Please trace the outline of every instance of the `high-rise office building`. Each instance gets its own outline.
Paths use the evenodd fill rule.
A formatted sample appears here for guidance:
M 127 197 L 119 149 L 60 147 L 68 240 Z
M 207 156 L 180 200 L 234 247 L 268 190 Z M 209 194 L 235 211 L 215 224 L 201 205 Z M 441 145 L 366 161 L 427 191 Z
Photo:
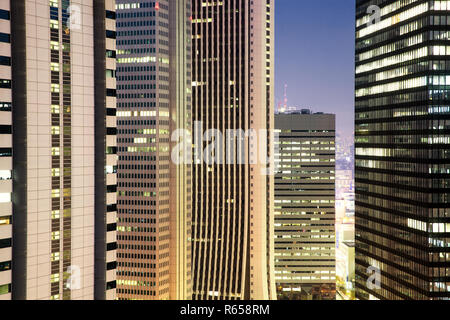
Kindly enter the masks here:
M 356 5 L 356 234 L 356 278 L 357 299 L 450 299 L 450 208 L 449 203 L 450 171 L 450 117 L 450 14 L 450 1 L 421 1 L 357 0 Z
M 2 0 L 0 4 L 0 145 L 0 299 L 115 299 L 115 168 L 116 164 L 115 145 L 115 80 L 107 78 L 106 68 L 114 74 L 115 61 L 106 57 L 114 54 L 115 42 L 112 36 L 115 27 L 113 1 L 39 0 Z
M 192 81 L 193 118 L 194 122 L 193 137 L 195 148 L 193 170 L 193 231 L 192 235 L 193 275 L 193 298 L 199 300 L 270 299 L 276 297 L 273 275 L 273 176 L 265 169 L 272 168 L 272 161 L 248 161 L 252 157 L 260 153 L 265 158 L 273 158 L 273 139 L 245 139 L 250 131 L 263 132 L 269 137 L 274 125 L 274 92 L 273 88 L 274 66 L 274 0 L 249 1 L 245 0 L 207 2 L 200 0 L 194 0 L 192 10 L 192 56 L 193 62 Z M 234 155 L 225 151 L 225 144 L 220 143 L 220 136 L 225 137 L 231 129 L 235 133 L 246 159 L 242 162 Z M 208 158 L 211 143 L 215 152 L 216 162 Z
M 325 114 L 292 113 L 275 115 L 275 127 L 279 135 L 276 159 L 278 171 L 275 177 L 275 276 L 277 288 L 278 299 L 306 300 L 313 299 L 335 299 L 336 292 L 335 281 L 335 269 L 336 265 L 335 246 L 335 115 Z
M 143 1 L 117 0 L 118 90 L 118 120 L 119 186 L 118 211 L 119 215 L 118 234 L 118 298 L 124 300 L 145 300 L 188 299 L 192 298 L 191 267 L 191 161 L 179 164 L 170 157 L 180 141 L 188 142 L 190 135 L 185 132 L 171 140 L 177 129 L 191 130 L 191 60 L 191 9 L 189 0 Z

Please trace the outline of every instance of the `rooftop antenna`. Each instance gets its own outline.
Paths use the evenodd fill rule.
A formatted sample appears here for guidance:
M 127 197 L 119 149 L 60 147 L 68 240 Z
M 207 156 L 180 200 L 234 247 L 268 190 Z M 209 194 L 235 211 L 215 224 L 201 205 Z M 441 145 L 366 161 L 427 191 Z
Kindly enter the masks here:
M 282 113 L 280 112 L 282 103 L 283 102 L 279 101 L 276 107 L 276 114 Z

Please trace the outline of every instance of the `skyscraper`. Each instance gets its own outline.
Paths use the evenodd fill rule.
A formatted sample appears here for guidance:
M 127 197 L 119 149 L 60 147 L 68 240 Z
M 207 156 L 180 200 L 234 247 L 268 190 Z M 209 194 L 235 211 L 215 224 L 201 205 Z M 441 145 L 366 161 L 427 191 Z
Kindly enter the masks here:
M 191 126 L 191 60 L 191 27 L 190 23 L 191 9 L 189 0 L 143 1 L 117 0 L 118 90 L 119 203 L 118 248 L 118 298 L 145 300 L 188 299 L 192 298 L 191 267 L 191 161 L 179 164 L 173 161 L 171 155 L 178 142 L 188 142 Z M 173 141 L 171 136 L 176 136 L 177 128 L 186 130 Z
M 335 248 L 335 123 L 335 115 L 325 114 L 292 113 L 275 115 L 275 127 L 278 132 L 279 137 L 276 160 L 278 164 L 278 172 L 275 178 L 275 272 L 278 298 L 295 300 L 306 299 L 335 299 L 335 269 L 336 265 Z
M 272 166 L 271 161 L 249 161 L 259 153 L 265 158 L 273 158 L 273 139 L 269 138 L 274 125 L 274 93 L 273 89 L 274 65 L 274 0 L 249 1 L 245 0 L 208 2 L 194 0 L 192 10 L 192 52 L 193 66 L 192 77 L 193 121 L 194 158 L 193 177 L 193 253 L 193 298 L 200 300 L 215 299 L 222 300 L 255 299 L 268 299 L 276 297 L 273 275 L 273 176 L 266 170 Z M 220 144 L 221 136 L 225 137 L 230 129 L 235 131 L 237 140 L 243 148 L 246 160 L 241 162 L 235 157 L 225 160 L 225 144 Z M 269 139 L 247 139 L 250 130 L 266 133 Z M 206 160 L 212 144 L 217 161 Z
M 0 173 L 0 299 L 115 299 L 115 168 L 116 164 L 115 145 L 115 80 L 106 79 L 107 68 L 114 74 L 115 62 L 105 57 L 115 52 L 113 0 L 100 1 L 62 0 L 38 1 L 13 0 L 0 2 L 0 107 L 1 134 Z
M 356 275 L 357 299 L 450 299 L 450 212 L 449 199 L 450 169 L 450 135 L 450 64 L 449 1 L 418 1 L 358 0 L 356 8 L 356 233 Z

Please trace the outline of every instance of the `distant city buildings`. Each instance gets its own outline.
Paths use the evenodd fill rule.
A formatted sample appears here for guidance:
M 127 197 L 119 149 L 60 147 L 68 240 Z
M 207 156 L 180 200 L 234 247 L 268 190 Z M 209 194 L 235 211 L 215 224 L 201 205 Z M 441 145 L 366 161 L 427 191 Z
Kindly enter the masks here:
M 338 247 L 336 249 L 337 263 L 336 270 L 337 300 L 355 300 L 355 284 L 354 286 L 355 278 L 355 252 L 354 229 L 354 224 L 351 225 L 353 238 L 347 240 L 346 237 L 342 237 Z
M 354 218 L 355 210 L 354 191 L 349 192 L 345 192 L 336 197 L 336 275 L 337 299 L 342 300 L 351 300 L 355 299 L 355 229 Z M 339 190 L 337 187 L 336 191 L 338 194 Z
M 275 127 L 279 135 L 277 162 L 278 162 L 278 172 L 275 177 L 275 270 L 277 290 L 277 295 L 279 299 L 307 300 L 312 299 L 335 299 L 335 164 L 335 115 L 327 114 L 314 114 L 305 112 L 279 114 L 275 115 Z
M 450 300 L 450 208 L 449 204 L 450 172 L 450 75 L 450 36 L 449 1 L 423 1 L 357 0 L 356 15 L 356 171 L 356 298 L 361 299 L 418 300 Z
M 349 170 L 354 171 L 354 141 L 353 137 L 344 136 L 341 134 L 337 134 L 336 141 L 337 146 L 336 152 L 337 158 L 336 162 L 337 170 Z
M 336 199 L 342 200 L 354 194 L 354 173 L 353 169 L 345 170 L 336 169 Z

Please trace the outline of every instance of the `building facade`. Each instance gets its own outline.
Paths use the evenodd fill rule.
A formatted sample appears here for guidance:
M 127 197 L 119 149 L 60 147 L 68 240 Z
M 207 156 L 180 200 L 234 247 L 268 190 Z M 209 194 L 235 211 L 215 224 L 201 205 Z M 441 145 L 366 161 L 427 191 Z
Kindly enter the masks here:
M 356 233 L 356 294 L 358 299 L 388 299 L 392 300 L 415 299 L 450 299 L 450 207 L 449 203 L 450 173 L 450 75 L 450 1 L 379 1 L 358 0 L 356 4 Z
M 115 171 L 116 164 L 115 145 L 115 80 L 105 78 L 105 68 L 115 70 L 115 61 L 106 58 L 105 52 L 115 50 L 115 41 L 108 36 L 114 31 L 115 23 L 110 17 L 114 11 L 113 1 L 40 0 L 28 1 L 0 1 L 0 74 L 2 86 L 0 90 L 1 153 L 0 160 L 1 183 L 0 244 L 0 299 L 37 300 L 115 299 Z
M 276 160 L 278 168 L 275 178 L 275 276 L 278 298 L 293 300 L 316 300 L 327 299 L 334 300 L 336 295 L 336 288 L 335 223 L 335 140 L 336 136 L 335 121 L 335 115 L 327 114 L 309 114 L 293 113 L 275 115 L 275 127 L 279 136 Z
M 193 133 L 195 145 L 193 171 L 193 230 L 192 234 L 193 248 L 193 298 L 199 300 L 215 299 L 224 300 L 253 299 L 271 299 L 276 297 L 273 276 L 273 175 L 269 173 L 274 161 L 248 161 L 259 152 L 265 158 L 273 160 L 273 139 L 260 139 L 261 143 L 255 139 L 247 139 L 249 130 L 265 133 L 273 131 L 274 97 L 273 83 L 274 71 L 274 0 L 249 1 L 245 0 L 209 2 L 194 0 L 192 8 L 192 67 Z M 220 137 L 226 135 L 227 129 L 237 133 L 246 159 L 241 163 L 235 156 L 225 157 L 225 144 L 220 144 Z M 215 149 L 216 160 L 208 159 L 209 148 Z
M 119 221 L 118 228 L 118 298 L 122 300 L 148 300 L 187 299 L 192 297 L 191 269 L 191 161 L 172 161 L 172 153 L 176 154 L 177 143 L 189 141 L 191 126 L 191 22 L 191 5 L 189 0 L 141 1 L 117 0 L 118 118 L 119 187 L 118 204 Z M 182 134 L 177 134 L 177 129 L 183 129 Z

